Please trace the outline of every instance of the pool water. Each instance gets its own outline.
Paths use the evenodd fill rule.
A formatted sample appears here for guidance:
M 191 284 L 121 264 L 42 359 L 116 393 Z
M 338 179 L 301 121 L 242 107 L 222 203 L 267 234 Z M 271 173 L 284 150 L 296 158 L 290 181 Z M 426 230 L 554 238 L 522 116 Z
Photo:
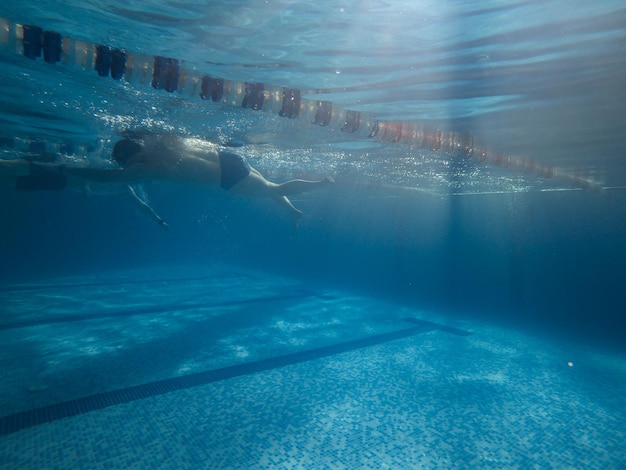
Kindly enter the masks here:
M 623 289 L 626 284 L 626 87 L 626 9 L 621 2 L 433 1 L 356 2 L 306 1 L 67 1 L 61 5 L 35 0 L 28 2 L 4 1 L 0 7 L 0 294 L 0 468 L 249 469 L 564 468 L 619 469 L 626 460 L 626 326 Z M 291 198 L 304 214 L 296 230 L 272 200 L 242 198 L 220 189 L 150 181 L 134 188 L 169 225 L 168 232 L 138 210 L 123 194 L 94 185 L 84 190 L 21 191 L 6 170 L 21 159 L 53 159 L 60 165 L 111 170 L 113 144 L 128 130 L 205 140 L 240 154 L 272 182 L 330 177 L 337 183 Z

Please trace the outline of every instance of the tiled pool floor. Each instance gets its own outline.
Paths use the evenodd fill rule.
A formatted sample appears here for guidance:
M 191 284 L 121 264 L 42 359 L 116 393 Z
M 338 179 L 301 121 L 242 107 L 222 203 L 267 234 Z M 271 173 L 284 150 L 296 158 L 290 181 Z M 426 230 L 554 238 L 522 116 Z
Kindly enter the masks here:
M 626 460 L 626 356 L 465 319 L 450 318 L 344 292 L 314 289 L 289 279 L 219 267 L 189 273 L 138 272 L 6 287 L 1 291 L 0 360 L 4 378 L 0 384 L 0 468 L 274 469 L 367 468 L 623 468 Z

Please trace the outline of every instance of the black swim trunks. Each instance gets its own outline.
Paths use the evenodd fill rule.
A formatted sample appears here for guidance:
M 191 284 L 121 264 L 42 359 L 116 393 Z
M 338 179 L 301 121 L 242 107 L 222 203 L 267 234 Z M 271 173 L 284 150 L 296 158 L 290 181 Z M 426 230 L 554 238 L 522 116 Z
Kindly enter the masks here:
M 250 167 L 245 158 L 240 155 L 233 153 L 219 151 L 219 157 L 221 169 L 221 187 L 226 190 L 231 189 L 236 184 L 250 174 Z
M 16 191 L 23 191 L 48 190 L 61 190 L 66 188 L 67 182 L 67 176 L 62 173 L 63 168 L 61 165 L 51 168 L 44 167 L 31 162 L 30 167 L 30 175 L 18 176 L 16 179 Z

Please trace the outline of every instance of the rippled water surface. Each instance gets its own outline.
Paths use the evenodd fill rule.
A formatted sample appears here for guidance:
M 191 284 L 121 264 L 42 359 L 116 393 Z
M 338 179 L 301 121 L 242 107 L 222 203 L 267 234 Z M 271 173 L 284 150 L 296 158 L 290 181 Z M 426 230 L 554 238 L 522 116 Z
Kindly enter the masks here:
M 626 61 L 626 9 L 620 1 L 595 3 L 555 1 L 545 2 L 454 2 L 410 1 L 323 2 L 279 1 L 254 2 L 72 1 L 63 6 L 43 1 L 2 3 L 0 16 L 17 23 L 35 24 L 73 38 L 124 49 L 130 52 L 178 58 L 189 68 L 228 79 L 297 88 L 348 109 L 373 113 L 378 119 L 422 123 L 445 130 L 471 132 L 502 152 L 559 168 L 603 186 L 618 186 L 626 184 L 624 165 L 626 99 L 623 78 Z M 306 154 L 313 148 L 320 161 L 342 165 L 351 160 L 350 169 L 363 170 L 355 161 L 369 160 L 373 151 L 379 158 L 373 174 L 390 174 L 400 165 L 399 178 L 386 178 L 390 184 L 433 187 L 433 180 L 427 174 L 443 175 L 449 163 L 422 150 L 364 142 L 337 145 L 350 139 L 334 130 L 297 125 L 267 114 L 216 107 L 195 99 L 102 79 L 95 74 L 31 61 L 3 51 L 1 112 L 2 134 L 74 139 L 105 148 L 120 128 L 142 126 L 264 145 L 249 152 L 268 156 L 268 145 L 285 160 L 318 172 L 329 169 Z M 511 181 L 524 176 L 478 166 L 461 169 L 474 174 L 488 190 L 493 188 L 495 178 L 504 177 L 495 189 L 518 189 Z M 522 181 L 521 187 L 543 187 L 540 181 Z

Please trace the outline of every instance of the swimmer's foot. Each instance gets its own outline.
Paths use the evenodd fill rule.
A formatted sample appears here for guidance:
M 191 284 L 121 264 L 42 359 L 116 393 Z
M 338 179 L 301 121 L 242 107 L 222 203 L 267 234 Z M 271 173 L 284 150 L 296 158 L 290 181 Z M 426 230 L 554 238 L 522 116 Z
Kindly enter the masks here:
M 166 221 L 160 218 L 159 218 L 157 222 L 159 226 L 163 228 L 164 230 L 169 232 L 170 230 L 170 228 Z
M 291 215 L 292 223 L 292 229 L 294 233 L 296 232 L 299 224 L 300 219 L 302 218 L 303 212 L 299 210 L 294 208 L 294 212 L 293 210 Z

